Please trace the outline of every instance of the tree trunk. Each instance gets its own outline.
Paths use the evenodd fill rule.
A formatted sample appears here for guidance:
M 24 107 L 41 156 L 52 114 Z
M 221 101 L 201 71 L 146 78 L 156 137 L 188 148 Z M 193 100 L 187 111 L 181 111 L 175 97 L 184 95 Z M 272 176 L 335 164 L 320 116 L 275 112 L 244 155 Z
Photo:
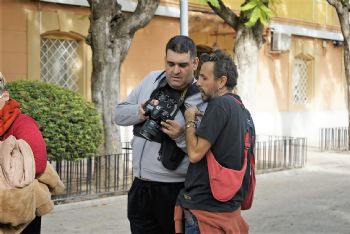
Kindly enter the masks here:
M 120 67 L 126 56 L 135 32 L 139 29 L 146 26 L 152 18 L 159 4 L 159 0 L 139 0 L 136 8 L 133 13 L 126 15 L 122 12 L 121 7 L 117 0 L 106 0 L 102 1 L 96 0 L 88 0 L 91 7 L 90 26 L 89 34 L 86 41 L 91 45 L 93 55 L 92 88 L 92 99 L 97 109 L 101 113 L 104 129 L 104 144 L 101 150 L 100 154 L 114 154 L 121 151 L 119 146 L 120 142 L 120 136 L 118 127 L 113 122 L 112 115 L 114 109 L 118 102 L 120 85 Z
M 113 123 L 113 111 L 118 102 L 120 86 L 120 67 L 126 56 L 135 32 L 149 23 L 159 5 L 159 0 L 139 0 L 136 8 L 134 12 L 127 15 L 123 13 L 120 5 L 117 0 L 87 0 L 91 6 L 90 27 L 87 42 L 92 47 L 92 63 L 93 67 L 91 80 L 92 99 L 96 108 L 101 115 L 104 129 L 104 143 L 101 147 L 99 155 L 107 155 L 95 160 L 95 177 L 96 191 L 110 191 L 110 186 L 118 183 L 114 173 L 124 167 L 115 168 L 115 165 L 123 165 L 125 159 L 121 156 L 111 157 L 109 155 L 121 153 L 119 127 Z
M 240 25 L 236 32 L 236 40 L 234 50 L 234 56 L 238 69 L 238 74 L 237 87 L 238 93 L 242 99 L 243 102 L 247 108 L 253 110 L 255 106 L 255 87 L 257 75 L 257 62 L 259 47 L 253 32 L 253 28 L 248 28 Z
M 211 9 L 236 31 L 236 36 L 234 48 L 234 59 L 238 69 L 237 91 L 246 107 L 252 111 L 255 107 L 255 88 L 257 76 L 257 61 L 259 49 L 263 43 L 263 39 L 262 35 L 264 27 L 259 21 L 252 27 L 245 26 L 247 19 L 245 15 L 241 12 L 239 16 L 238 16 L 229 8 L 224 4 L 223 0 L 217 0 L 219 6 L 218 7 L 211 4 L 211 1 L 207 0 L 207 2 Z M 249 2 L 245 0 L 244 3 Z
M 120 142 L 118 127 L 113 123 L 112 116 L 113 111 L 118 102 L 119 90 L 120 85 L 119 82 L 121 59 L 124 55 L 121 52 L 127 50 L 131 42 L 131 39 L 116 39 L 114 44 L 109 45 L 101 42 L 105 41 L 101 38 L 100 48 L 93 54 L 92 91 L 92 98 L 98 111 L 102 114 L 102 118 L 104 129 L 104 154 L 113 154 L 117 153 L 118 149 L 117 143 Z
M 346 40 L 344 37 L 344 48 L 343 55 L 345 71 L 346 81 L 346 91 L 345 95 L 347 95 L 346 101 L 347 99 L 348 118 L 348 150 L 350 150 L 350 57 L 349 38 Z
M 113 154 L 117 153 L 117 142 L 120 142 L 118 127 L 112 122 L 112 114 L 114 108 L 118 102 L 119 82 L 121 59 L 126 55 L 121 54 L 128 49 L 132 39 L 115 39 L 113 43 L 108 40 L 109 36 L 108 31 L 109 27 L 105 27 L 105 24 L 96 22 L 98 31 L 106 32 L 106 34 L 100 34 L 96 35 L 96 40 L 94 44 L 95 49 L 93 55 L 92 89 L 92 98 L 98 111 L 102 114 L 102 118 L 104 129 L 104 154 Z M 98 29 L 98 27 L 103 27 L 102 29 Z
M 345 71 L 346 83 L 346 94 L 345 92 L 347 102 L 348 116 L 348 150 L 350 150 L 350 46 L 350 24 L 349 17 L 350 3 L 340 0 L 327 0 L 328 3 L 334 7 L 337 13 L 341 28 L 341 29 L 344 39 L 343 55 Z

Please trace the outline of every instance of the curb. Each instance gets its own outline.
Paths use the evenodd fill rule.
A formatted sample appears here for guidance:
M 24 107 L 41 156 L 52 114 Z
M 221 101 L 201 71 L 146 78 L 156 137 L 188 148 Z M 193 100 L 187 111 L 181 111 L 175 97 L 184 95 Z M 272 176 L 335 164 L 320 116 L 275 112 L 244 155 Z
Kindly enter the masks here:
M 86 207 L 96 206 L 100 205 L 104 205 L 120 201 L 122 201 L 126 200 L 127 196 L 128 195 L 117 195 L 115 196 L 107 197 L 95 199 L 88 200 L 76 202 L 69 203 L 63 204 L 59 204 L 54 206 L 53 212 L 69 210 L 85 208 Z

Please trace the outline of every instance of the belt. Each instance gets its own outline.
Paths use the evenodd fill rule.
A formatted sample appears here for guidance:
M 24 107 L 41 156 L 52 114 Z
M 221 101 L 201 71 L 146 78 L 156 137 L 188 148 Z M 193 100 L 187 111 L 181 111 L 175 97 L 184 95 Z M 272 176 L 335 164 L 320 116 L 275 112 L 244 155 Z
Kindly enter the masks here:
M 147 181 L 151 182 L 153 181 L 146 178 L 140 177 L 134 177 L 136 178 L 143 181 Z

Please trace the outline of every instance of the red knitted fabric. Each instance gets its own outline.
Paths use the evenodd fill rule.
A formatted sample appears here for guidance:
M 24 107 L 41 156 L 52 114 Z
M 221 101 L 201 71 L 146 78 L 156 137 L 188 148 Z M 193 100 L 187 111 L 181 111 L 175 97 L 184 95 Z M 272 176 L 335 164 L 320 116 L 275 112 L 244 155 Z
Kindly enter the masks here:
M 18 139 L 22 139 L 26 141 L 30 146 L 33 152 L 34 156 L 36 172 L 37 175 L 43 173 L 46 167 L 47 161 L 47 156 L 46 145 L 42 135 L 37 124 L 34 119 L 24 114 L 19 114 L 14 120 L 5 133 L 2 137 L 3 140 L 7 138 L 8 136 L 12 135 Z M 10 99 L 11 102 L 14 99 Z M 5 110 L 3 108 L 1 111 Z
M 2 136 L 8 129 L 19 114 L 21 113 L 19 107 L 19 103 L 12 99 L 8 100 L 10 101 L 7 101 L 3 108 L 0 111 L 0 136 Z

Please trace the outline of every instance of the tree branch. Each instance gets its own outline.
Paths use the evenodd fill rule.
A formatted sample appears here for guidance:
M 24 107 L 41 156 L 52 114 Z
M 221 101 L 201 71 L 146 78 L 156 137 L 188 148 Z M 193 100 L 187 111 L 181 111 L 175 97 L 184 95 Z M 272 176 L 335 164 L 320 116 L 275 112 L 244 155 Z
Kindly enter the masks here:
M 341 1 L 337 0 L 327 0 L 328 3 L 333 6 L 336 10 L 336 11 L 341 12 L 343 12 L 343 3 L 342 5 Z
M 349 18 L 349 14 L 348 5 L 344 5 L 338 0 L 328 0 L 326 1 L 336 9 L 342 32 L 344 39 L 344 41 L 347 40 L 345 41 L 349 40 L 350 34 L 350 28 L 349 30 L 350 25 Z
M 327 0 L 328 3 L 334 7 L 337 13 L 341 28 L 344 38 L 346 41 L 349 34 L 350 33 L 348 28 L 349 26 L 349 4 L 344 5 L 341 1 L 342 0 Z
M 159 5 L 160 1 L 161 0 L 138 0 L 138 3 L 134 13 L 127 17 L 123 23 L 123 25 L 121 31 L 126 30 L 128 30 L 127 34 L 133 34 L 140 28 L 142 28 L 146 26 L 150 21 L 153 17 Z
M 218 0 L 219 6 L 219 8 L 214 7 L 208 0 L 207 3 L 214 12 L 226 22 L 233 28 L 234 28 L 236 31 L 238 27 L 238 23 L 239 19 L 237 15 L 224 4 L 222 0 Z

